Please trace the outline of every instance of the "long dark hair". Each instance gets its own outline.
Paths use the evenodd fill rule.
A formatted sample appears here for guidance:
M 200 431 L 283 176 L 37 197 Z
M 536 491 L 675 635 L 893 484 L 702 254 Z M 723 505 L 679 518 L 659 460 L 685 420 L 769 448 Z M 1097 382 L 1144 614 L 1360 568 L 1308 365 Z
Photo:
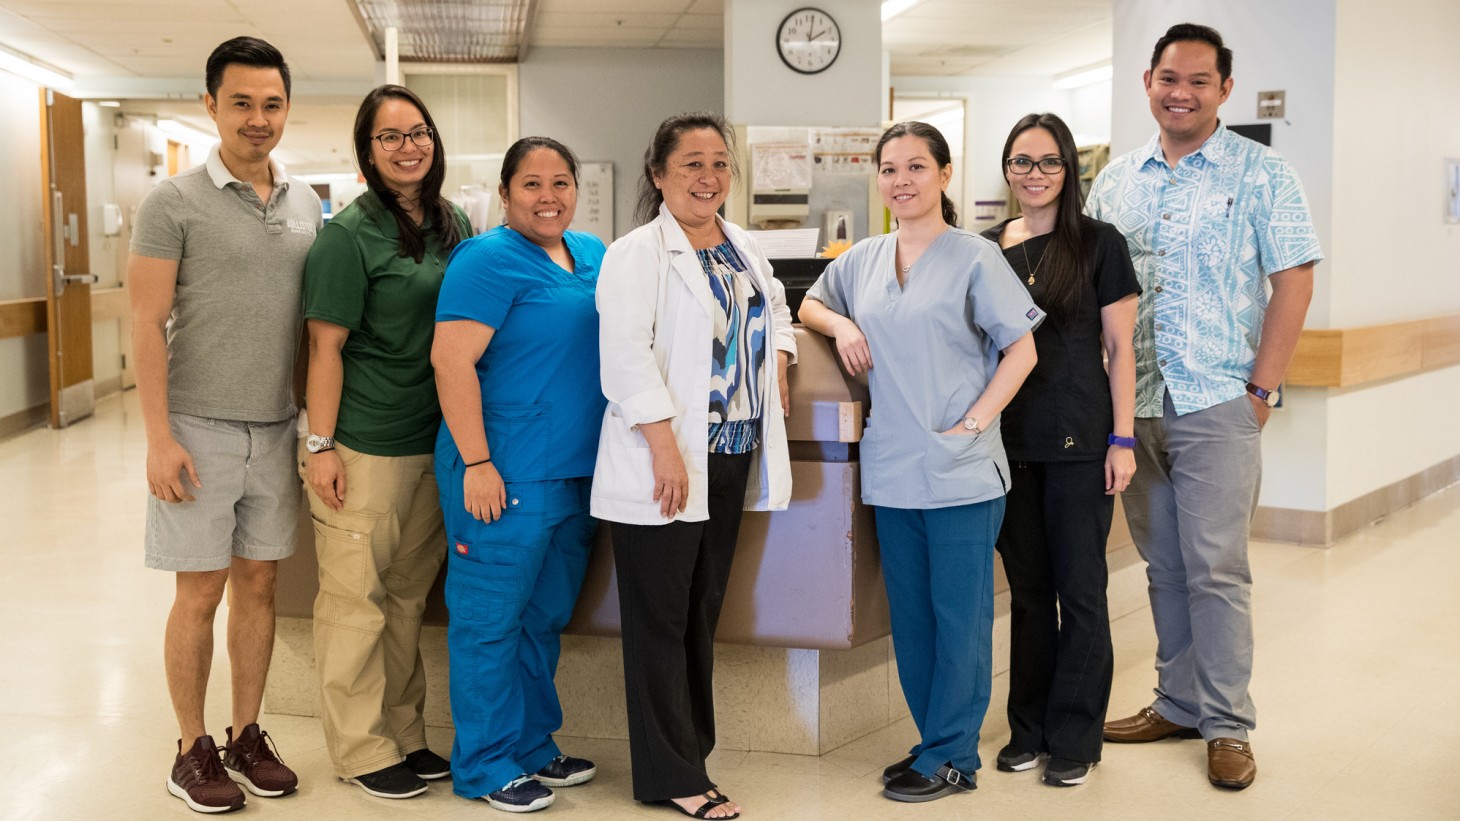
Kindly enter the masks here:
M 951 152 L 945 137 L 934 127 L 921 121 L 908 121 L 895 124 L 886 130 L 878 141 L 874 151 L 874 164 L 880 166 L 882 150 L 887 143 L 894 139 L 905 136 L 911 136 L 923 140 L 940 170 L 951 165 Z M 941 207 L 943 220 L 950 226 L 958 226 L 958 213 L 952 200 L 947 196 L 946 192 L 941 192 Z
M 643 173 L 638 185 L 638 201 L 635 213 L 637 222 L 642 225 L 654 220 L 663 201 L 662 191 L 654 184 L 655 176 L 664 176 L 668 157 L 677 149 L 682 137 L 686 132 L 704 129 L 716 131 L 729 149 L 732 177 L 736 171 L 733 131 L 726 120 L 718 114 L 707 112 L 692 112 L 671 116 L 661 123 L 645 153 Z
M 394 99 L 409 103 L 419 110 L 425 123 L 432 130 L 434 147 L 431 164 L 422 181 L 419 202 L 427 221 L 434 225 L 439 233 L 443 253 L 448 253 L 465 237 L 453 207 L 441 194 L 446 170 L 446 156 L 444 142 L 426 106 L 415 93 L 400 85 L 386 84 L 376 88 L 366 95 L 358 111 L 353 131 L 353 139 L 357 164 L 368 186 L 396 222 L 398 229 L 398 256 L 411 258 L 420 264 L 425 254 L 424 230 L 403 209 L 371 160 L 371 147 L 374 119 L 379 109 L 387 100 Z
M 1008 180 L 1007 163 L 1013 144 L 1019 135 L 1033 128 L 1043 128 L 1053 137 L 1065 166 L 1054 226 L 1039 265 L 1045 285 L 1041 307 L 1062 317 L 1069 317 L 1077 309 L 1085 291 L 1081 284 L 1089 279 L 1093 261 L 1086 221 L 1082 214 L 1083 196 L 1079 178 L 1079 158 L 1072 134 L 1061 118 L 1052 113 L 1031 113 L 1020 119 L 1012 129 L 1003 148 L 1001 165 Z

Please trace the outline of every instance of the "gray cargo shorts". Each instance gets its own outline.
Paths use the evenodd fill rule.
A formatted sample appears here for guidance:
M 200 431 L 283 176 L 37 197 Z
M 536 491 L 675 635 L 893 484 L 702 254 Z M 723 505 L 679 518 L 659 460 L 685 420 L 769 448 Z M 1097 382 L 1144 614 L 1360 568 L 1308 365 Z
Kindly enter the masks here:
M 297 435 L 294 419 L 268 423 L 239 422 L 171 413 L 168 418 L 173 436 L 192 457 L 202 488 L 194 487 L 184 471 L 182 480 L 196 501 L 169 504 L 149 495 L 145 542 L 145 566 L 170 571 L 212 571 L 228 568 L 234 556 L 254 560 L 279 560 L 295 551 L 302 494 L 294 460 Z

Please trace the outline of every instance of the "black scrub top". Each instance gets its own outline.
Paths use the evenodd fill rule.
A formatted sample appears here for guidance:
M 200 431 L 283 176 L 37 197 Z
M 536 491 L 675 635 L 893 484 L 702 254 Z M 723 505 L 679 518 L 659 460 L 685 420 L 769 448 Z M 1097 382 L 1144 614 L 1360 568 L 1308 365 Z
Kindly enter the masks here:
M 1050 235 L 1037 236 L 1003 250 L 1006 258 L 1038 306 L 1050 314 L 1034 333 L 1038 362 L 1002 415 L 1002 435 L 1009 460 L 1064 461 L 1103 459 L 1107 449 L 1107 435 L 1113 432 L 1113 415 L 1108 377 L 1103 364 L 1101 308 L 1142 291 L 1135 275 L 1124 236 L 1110 224 L 1082 217 L 1091 236 L 1095 262 L 1076 310 L 1068 317 L 1051 312 L 1044 295 L 1045 282 L 1040 276 L 1032 286 L 1027 283 L 1031 267 L 1038 268 Z M 983 232 L 982 236 L 998 243 L 1009 219 Z

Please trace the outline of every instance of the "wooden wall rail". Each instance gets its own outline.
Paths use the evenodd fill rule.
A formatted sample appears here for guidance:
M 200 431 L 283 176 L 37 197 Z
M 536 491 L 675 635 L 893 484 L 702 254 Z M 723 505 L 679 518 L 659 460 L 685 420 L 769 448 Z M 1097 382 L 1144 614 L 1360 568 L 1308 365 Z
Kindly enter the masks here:
M 26 336 L 45 332 L 47 328 L 46 300 L 42 298 L 0 301 L 0 339 Z
M 0 301 L 0 339 L 19 337 L 46 332 L 48 327 L 46 299 L 34 298 Z M 129 309 L 127 293 L 124 288 L 92 289 L 92 322 L 125 319 Z
M 1285 381 L 1289 386 L 1348 387 L 1460 363 L 1460 314 L 1420 320 L 1344 329 L 1303 331 Z

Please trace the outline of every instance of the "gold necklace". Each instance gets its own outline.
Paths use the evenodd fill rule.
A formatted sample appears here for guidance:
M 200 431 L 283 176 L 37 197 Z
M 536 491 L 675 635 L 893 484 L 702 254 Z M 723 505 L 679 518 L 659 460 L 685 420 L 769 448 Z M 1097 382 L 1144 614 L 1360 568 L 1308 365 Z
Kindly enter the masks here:
M 1035 264 L 1027 279 L 1027 285 L 1033 285 L 1036 281 L 1036 276 L 1038 269 L 1042 264 L 1045 254 L 1042 250 L 1039 263 Z M 1021 248 L 1026 264 L 1026 269 L 1030 268 L 1029 257 L 1027 250 L 1027 241 L 1021 244 Z

